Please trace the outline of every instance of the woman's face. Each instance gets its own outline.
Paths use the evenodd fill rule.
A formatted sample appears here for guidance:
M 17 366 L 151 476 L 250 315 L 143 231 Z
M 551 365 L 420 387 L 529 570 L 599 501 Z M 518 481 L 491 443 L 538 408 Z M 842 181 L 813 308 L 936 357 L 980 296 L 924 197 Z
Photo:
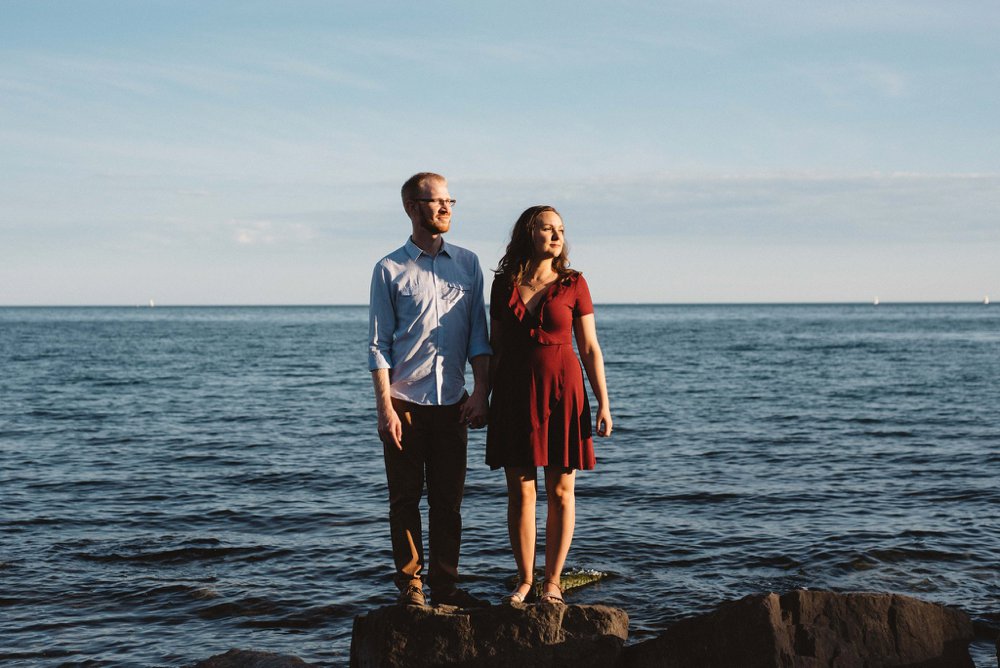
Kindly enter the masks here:
M 562 253 L 564 246 L 564 225 L 559 215 L 551 211 L 544 211 L 537 217 L 532 231 L 533 255 L 535 259 L 556 258 Z

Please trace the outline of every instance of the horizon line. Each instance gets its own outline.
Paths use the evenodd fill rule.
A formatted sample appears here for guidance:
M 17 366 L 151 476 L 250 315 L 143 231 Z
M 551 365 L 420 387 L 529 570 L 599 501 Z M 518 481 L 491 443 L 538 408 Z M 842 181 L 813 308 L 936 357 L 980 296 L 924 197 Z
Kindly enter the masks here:
M 860 301 L 791 301 L 671 301 L 667 302 L 649 301 L 595 302 L 595 306 L 771 306 L 794 305 L 812 306 L 831 305 L 865 305 L 877 307 L 891 305 L 960 305 L 964 304 L 991 305 L 982 299 L 970 300 L 901 300 L 879 301 L 874 304 L 872 300 Z M 91 304 L 77 304 L 40 303 L 36 304 L 0 304 L 0 308 L 6 309 L 19 308 L 136 308 L 145 309 L 168 308 L 329 308 L 368 307 L 368 303 L 170 303 L 151 306 L 147 303 L 127 304 L 123 303 Z

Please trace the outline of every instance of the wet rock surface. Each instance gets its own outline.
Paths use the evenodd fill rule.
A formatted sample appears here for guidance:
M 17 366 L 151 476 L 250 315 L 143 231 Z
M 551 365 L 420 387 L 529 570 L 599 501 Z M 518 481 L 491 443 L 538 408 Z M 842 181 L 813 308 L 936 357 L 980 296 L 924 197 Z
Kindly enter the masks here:
M 621 665 L 627 668 L 661 667 L 665 668 L 730 667 L 754 668 L 789 667 L 816 668 L 889 668 L 973 668 L 967 646 L 974 636 L 971 621 L 963 611 L 900 595 L 856 593 L 845 594 L 817 591 L 795 591 L 780 596 L 775 593 L 756 595 L 724 604 L 711 613 L 677 622 L 658 638 L 626 648 Z
M 307 663 L 298 657 L 251 650 L 233 649 L 225 653 L 217 655 L 196 664 L 191 668 L 313 668 L 315 664 Z
M 385 607 L 355 618 L 351 650 L 351 666 L 357 668 L 386 668 L 400 666 L 514 666 L 525 668 L 546 666 L 601 667 L 615 665 L 627 636 L 628 616 L 623 610 L 599 605 L 539 605 L 500 606 L 470 610 L 441 605 L 435 608 Z

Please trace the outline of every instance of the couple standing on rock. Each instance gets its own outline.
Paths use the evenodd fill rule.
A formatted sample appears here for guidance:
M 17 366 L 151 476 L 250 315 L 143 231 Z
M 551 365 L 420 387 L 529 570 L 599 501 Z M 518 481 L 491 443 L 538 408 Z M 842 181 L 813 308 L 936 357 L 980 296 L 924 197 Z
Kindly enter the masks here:
M 405 245 L 378 261 L 373 272 L 370 297 L 369 366 L 372 373 L 389 493 L 391 542 L 401 605 L 425 605 L 423 586 L 425 578 L 434 603 L 470 607 L 490 605 L 457 587 L 468 430 L 488 426 L 486 461 L 494 469 L 504 467 L 508 491 L 508 529 L 520 581 L 504 601 L 522 604 L 531 592 L 535 558 L 535 510 L 537 466 L 543 467 L 547 500 L 545 576 L 541 601 L 563 604 L 560 579 L 575 525 L 575 470 L 595 467 L 591 414 L 580 365 L 572 346 L 573 335 L 597 401 L 597 435 L 609 436 L 612 428 L 602 354 L 597 340 L 592 301 L 584 276 L 569 268 L 562 218 L 552 206 L 531 206 L 516 221 L 507 249 L 495 272 L 490 301 L 490 330 L 487 336 L 482 271 L 476 254 L 444 241 L 455 203 L 444 176 L 426 172 L 414 175 L 402 186 L 402 202 L 413 229 Z M 426 577 L 419 503 L 427 483 L 429 549 Z M 465 390 L 466 360 L 472 365 L 474 386 L 471 396 Z

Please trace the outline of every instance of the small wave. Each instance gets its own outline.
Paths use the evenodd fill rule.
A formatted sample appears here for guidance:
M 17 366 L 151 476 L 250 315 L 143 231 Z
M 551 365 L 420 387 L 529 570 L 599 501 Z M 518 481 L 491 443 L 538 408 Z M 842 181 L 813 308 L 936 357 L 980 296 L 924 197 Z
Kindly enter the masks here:
M 1000 500 L 1000 491 L 987 491 L 980 489 L 966 489 L 962 490 L 933 488 L 906 492 L 902 493 L 909 498 L 929 499 L 941 502 L 961 502 L 972 501 L 988 505 L 991 501 Z
M 100 490 L 110 488 L 118 488 L 123 486 L 127 483 L 121 480 L 103 479 L 92 479 L 88 480 L 66 480 L 46 481 L 26 484 L 24 488 L 34 490 L 71 490 L 76 493 L 93 490 Z
M 103 378 L 93 379 L 83 378 L 82 381 L 87 382 L 94 387 L 131 387 L 151 384 L 150 380 L 145 378 L 121 379 L 115 379 Z
M 946 562 L 963 561 L 969 557 L 965 554 L 948 552 L 940 550 L 904 548 L 875 549 L 868 553 L 871 558 L 883 563 L 897 563 L 906 561 L 929 562 Z
M 849 351 L 882 350 L 887 348 L 883 345 L 869 341 L 847 341 L 849 342 L 835 343 L 805 344 L 806 345 L 796 346 L 797 350 L 802 352 Z
M 63 525 L 72 520 L 66 518 L 48 517 L 33 517 L 9 520 L 3 524 L 9 527 L 40 527 L 56 525 Z M 0 570 L 4 568 L 4 563 L 0 562 Z
M 49 646 L 44 649 L 35 651 L 8 651 L 0 652 L 0 661 L 31 660 L 37 660 L 63 658 L 72 656 L 76 654 L 75 650 L 60 649 Z
M 88 420 L 101 419 L 108 417 L 107 415 L 82 411 L 61 410 L 53 409 L 37 408 L 24 413 L 29 417 L 56 420 L 74 420 L 83 418 Z
M 843 420 L 844 422 L 860 424 L 879 424 L 883 422 L 883 420 L 878 418 L 856 417 L 848 418 Z
M 659 494 L 637 494 L 633 492 L 628 492 L 617 486 L 587 488 L 587 497 L 597 499 L 619 499 L 628 498 L 631 505 L 656 508 L 664 504 L 679 504 L 696 506 L 703 505 L 724 503 L 741 498 L 738 494 L 723 492 L 716 493 L 708 492 L 691 492 Z
M 83 560 L 101 563 L 145 563 L 172 564 L 202 561 L 221 561 L 236 558 L 242 561 L 255 562 L 283 556 L 290 554 L 292 550 L 268 548 L 256 546 L 252 547 L 187 547 L 151 552 L 141 552 L 133 554 L 113 553 L 108 554 L 78 553 L 74 555 Z
M 878 567 L 877 563 L 866 558 L 858 558 L 853 560 L 848 564 L 847 569 L 853 571 L 865 571 L 874 569 Z
M 803 416 L 795 414 L 775 414 L 771 415 L 766 415 L 759 419 L 764 422 L 793 422 L 802 420 Z
M 162 600 L 172 607 L 176 607 L 176 602 L 180 599 L 186 600 L 203 601 L 219 598 L 219 592 L 213 588 L 208 586 L 183 583 L 176 584 L 161 584 L 147 588 L 116 591 L 110 595 L 114 599 L 126 602 L 130 605 L 138 604 L 149 607 L 151 601 Z
M 751 566 L 765 568 L 777 568 L 785 570 L 790 570 L 802 567 L 803 563 L 787 555 L 762 555 L 747 559 L 746 563 Z
M 874 436 L 880 438 L 887 438 L 891 437 L 900 438 L 911 438 L 915 436 L 913 432 L 906 430 L 868 430 L 863 433 L 869 436 Z
M 359 612 L 355 606 L 332 604 L 294 612 L 287 615 L 265 619 L 247 619 L 239 625 L 246 628 L 269 629 L 310 629 L 329 625 L 343 619 L 349 619 Z
M 262 597 L 251 596 L 233 601 L 225 601 L 202 608 L 197 614 L 203 619 L 211 620 L 251 616 L 272 615 L 290 607 L 294 607 L 294 603 L 289 602 L 285 603 L 275 601 Z
M 290 484 L 300 487 L 308 486 L 315 483 L 326 483 L 330 478 L 330 474 L 315 470 L 311 471 L 305 470 L 292 470 L 286 471 L 250 472 L 231 477 L 228 481 L 242 484 L 267 487 L 268 486 L 282 487 Z
M 731 344 L 733 345 L 726 346 L 723 350 L 730 352 L 754 352 L 764 349 L 760 346 L 755 344 Z

